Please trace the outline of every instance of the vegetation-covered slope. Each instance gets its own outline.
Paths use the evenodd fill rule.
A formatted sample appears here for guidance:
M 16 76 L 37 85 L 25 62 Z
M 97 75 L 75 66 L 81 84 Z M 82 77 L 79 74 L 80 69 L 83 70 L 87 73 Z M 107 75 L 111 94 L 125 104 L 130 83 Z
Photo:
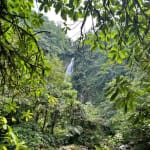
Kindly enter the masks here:
M 86 44 L 76 49 L 76 43 L 72 44 L 69 39 L 65 37 L 65 33 L 61 31 L 60 27 L 49 21 L 40 14 L 32 11 L 34 5 L 33 1 L 15 0 L 0 0 L 0 93 L 0 149 L 4 150 L 39 149 L 57 149 L 59 146 L 73 144 L 85 146 L 90 149 L 108 149 L 112 150 L 119 149 L 120 146 L 127 146 L 136 150 L 140 149 L 144 150 L 149 149 L 150 131 L 150 117 L 149 99 L 150 79 L 149 75 L 150 71 L 149 60 L 149 1 L 136 0 L 126 1 L 117 0 L 113 1 L 109 0 L 94 1 L 88 0 L 83 2 L 79 0 L 42 1 L 38 0 L 39 4 L 39 9 L 46 12 L 53 6 L 57 14 L 59 12 L 64 21 L 69 18 L 75 21 L 82 18 L 81 35 L 80 42 Z M 74 69 L 71 80 L 64 81 L 66 67 L 73 56 L 75 60 Z M 97 20 L 93 25 L 92 30 L 85 35 L 83 29 L 88 15 Z M 104 52 L 100 54 L 99 50 Z

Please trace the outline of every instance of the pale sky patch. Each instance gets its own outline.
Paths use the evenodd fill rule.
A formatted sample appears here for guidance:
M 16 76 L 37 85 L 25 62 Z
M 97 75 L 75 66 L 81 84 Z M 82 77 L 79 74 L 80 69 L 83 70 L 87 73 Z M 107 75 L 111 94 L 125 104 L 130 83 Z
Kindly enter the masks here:
M 75 22 L 72 21 L 68 18 L 66 22 L 65 22 L 71 30 L 68 30 L 67 35 L 69 37 L 73 40 L 75 40 L 80 37 L 81 33 L 81 27 L 83 19 L 81 21 L 81 19 Z M 54 8 L 52 8 L 50 9 L 52 10 L 47 13 L 41 12 L 46 16 L 47 16 L 50 21 L 53 21 L 57 24 L 61 25 L 63 28 L 63 25 L 64 21 L 62 20 L 60 15 L 59 13 L 57 14 L 55 13 Z M 85 23 L 85 25 L 83 29 L 83 33 L 86 33 L 92 26 L 92 18 L 90 17 L 88 17 Z M 35 10 L 38 11 L 38 5 L 36 2 L 35 6 Z

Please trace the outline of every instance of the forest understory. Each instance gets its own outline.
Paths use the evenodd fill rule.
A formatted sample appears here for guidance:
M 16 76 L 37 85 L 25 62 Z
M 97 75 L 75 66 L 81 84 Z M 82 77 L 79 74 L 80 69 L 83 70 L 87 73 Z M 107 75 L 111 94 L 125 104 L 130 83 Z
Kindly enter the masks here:
M 145 0 L 99 0 L 88 0 L 84 1 L 78 0 L 61 0 L 57 1 L 49 0 L 4 0 L 0 0 L 0 150 L 150 150 L 150 43 L 150 2 Z M 66 35 L 67 31 L 71 29 L 66 22 L 69 18 L 73 21 L 81 21 L 80 36 L 77 40 L 73 40 Z M 64 23 L 63 26 L 50 20 L 42 13 L 50 11 L 53 8 L 56 13 L 60 15 Z M 88 17 L 91 17 L 92 27 L 85 34 L 84 29 Z M 35 9 L 35 3 L 38 8 Z

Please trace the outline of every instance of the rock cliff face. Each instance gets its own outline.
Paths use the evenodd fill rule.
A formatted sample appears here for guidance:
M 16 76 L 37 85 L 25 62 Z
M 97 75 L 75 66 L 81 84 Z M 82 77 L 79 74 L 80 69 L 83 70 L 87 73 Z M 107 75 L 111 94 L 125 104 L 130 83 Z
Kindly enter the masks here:
M 89 149 L 85 146 L 80 146 L 71 145 L 67 146 L 63 146 L 58 149 L 60 150 L 87 150 Z

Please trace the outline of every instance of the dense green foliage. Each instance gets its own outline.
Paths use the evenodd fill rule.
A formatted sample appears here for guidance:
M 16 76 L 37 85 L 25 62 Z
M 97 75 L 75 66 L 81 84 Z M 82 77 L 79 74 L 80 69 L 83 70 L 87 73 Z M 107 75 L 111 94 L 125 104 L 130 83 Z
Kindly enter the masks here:
M 150 83 L 150 78 L 149 51 L 150 47 L 149 42 L 150 2 L 145 0 L 87 0 L 83 2 L 80 0 L 70 0 L 48 1 L 36 0 L 39 4 L 39 10 L 47 12 L 53 7 L 56 13 L 60 13 L 61 17 L 65 21 L 69 18 L 75 21 L 79 19 L 83 19 L 81 27 L 81 36 L 77 42 L 73 42 L 64 34 L 70 28 L 65 24 L 64 32 L 61 30 L 61 26 L 56 25 L 41 14 L 33 11 L 34 5 L 33 0 L 0 0 L 0 99 L 0 149 L 4 150 L 51 149 L 56 149 L 63 145 L 73 144 L 86 146 L 90 149 L 103 150 L 113 150 L 118 149 L 122 144 L 126 144 L 134 150 L 148 150 L 150 146 L 149 142 L 150 138 L 150 103 L 149 99 Z M 90 31 L 86 34 L 83 32 L 88 16 L 92 16 L 93 25 Z M 74 58 L 73 75 L 66 77 L 65 71 L 69 63 L 72 58 Z M 76 45 L 79 41 L 81 45 Z
M 106 87 L 106 83 L 110 82 L 112 79 L 113 78 L 117 77 L 117 76 L 125 74 L 125 67 L 122 65 L 117 65 L 108 63 L 107 55 L 100 52 L 97 50 L 93 52 L 92 50 L 91 52 L 89 46 L 85 46 L 81 48 L 78 48 L 74 53 L 75 60 L 73 78 L 73 84 L 74 88 L 78 90 L 78 99 L 84 103 L 88 101 L 92 102 L 93 103 L 99 103 L 105 99 L 104 96 L 104 88 Z

